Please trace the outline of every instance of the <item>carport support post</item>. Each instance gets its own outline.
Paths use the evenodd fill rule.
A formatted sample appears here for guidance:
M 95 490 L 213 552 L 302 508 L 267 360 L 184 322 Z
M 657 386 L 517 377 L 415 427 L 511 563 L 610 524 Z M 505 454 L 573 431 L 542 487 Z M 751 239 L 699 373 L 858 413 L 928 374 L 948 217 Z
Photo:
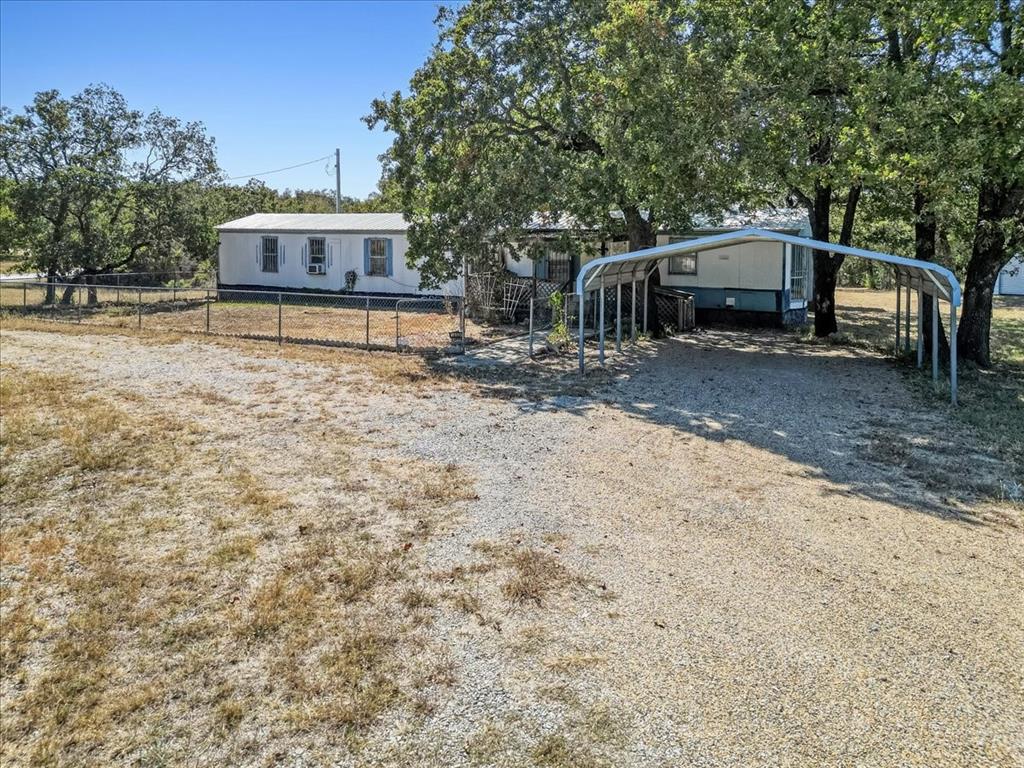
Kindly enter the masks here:
M 957 406 L 957 326 L 956 307 L 951 300 L 950 305 L 950 388 L 951 404 Z
M 582 290 L 582 280 L 578 285 L 578 290 L 577 294 L 578 304 L 577 320 L 578 328 L 578 364 L 579 372 L 582 376 L 585 371 L 585 350 L 584 346 L 585 334 L 585 327 L 584 323 L 585 313 L 585 294 Z
M 932 338 L 931 342 L 932 374 L 933 382 L 937 382 L 939 374 L 939 362 L 938 358 L 939 354 L 938 329 L 939 323 L 938 296 L 936 294 L 932 294 L 931 300 L 932 310 Z
M 599 287 L 599 302 L 598 323 L 599 327 L 598 331 L 599 337 L 599 364 L 604 365 L 605 361 L 605 301 L 604 278 L 603 273 L 600 278 Z
M 651 272 L 651 270 L 645 270 L 645 275 L 643 283 L 644 309 L 643 319 L 642 323 L 643 327 L 643 332 L 646 336 L 648 332 L 648 321 L 649 311 L 648 302 L 649 298 L 648 287 L 648 283 Z
M 631 344 L 635 344 L 636 340 L 636 307 L 637 295 L 635 273 L 631 282 L 631 323 L 630 338 Z
M 912 280 L 908 277 L 906 288 L 905 317 L 905 323 L 904 344 L 906 353 L 909 354 L 910 350 L 911 316 L 911 284 Z
M 622 298 L 622 293 L 621 274 L 618 274 L 616 282 L 616 352 L 621 353 L 622 329 L 622 312 L 621 308 Z
M 533 347 L 534 341 L 534 298 L 531 297 L 529 301 L 529 326 L 528 349 L 528 356 L 532 359 L 534 355 L 534 351 Z M 534 291 L 536 286 L 534 284 Z
M 923 365 L 924 344 L 923 333 L 923 287 L 919 281 L 917 292 L 917 304 L 918 308 L 917 315 L 917 367 L 920 369 Z
M 901 304 L 902 300 L 901 291 L 901 277 L 898 271 L 896 273 L 896 317 L 895 340 L 895 349 L 894 347 L 895 356 L 899 357 L 900 351 L 901 317 Z

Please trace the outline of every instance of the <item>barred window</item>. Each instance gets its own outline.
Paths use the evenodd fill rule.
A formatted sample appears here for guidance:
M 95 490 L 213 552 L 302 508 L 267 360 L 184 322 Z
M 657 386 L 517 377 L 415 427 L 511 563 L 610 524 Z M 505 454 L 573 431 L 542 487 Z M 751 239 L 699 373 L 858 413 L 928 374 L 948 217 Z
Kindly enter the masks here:
M 326 245 L 325 238 L 321 237 L 308 238 L 308 264 L 313 265 L 319 264 L 321 265 L 325 264 L 326 250 Z
M 263 272 L 270 272 L 274 273 L 278 272 L 278 238 L 274 236 L 262 236 L 261 263 L 261 268 Z
M 534 273 L 537 278 L 559 283 L 565 283 L 571 278 L 572 258 L 570 254 L 560 252 L 549 245 L 545 249 L 544 253 L 537 257 L 534 263 Z
M 809 268 L 809 257 L 808 250 L 802 246 L 794 246 L 792 249 L 792 261 L 790 291 L 791 299 L 798 300 L 807 300 L 807 280 Z
M 387 276 L 387 239 L 383 238 L 374 238 L 369 240 L 369 267 L 367 274 L 371 276 Z

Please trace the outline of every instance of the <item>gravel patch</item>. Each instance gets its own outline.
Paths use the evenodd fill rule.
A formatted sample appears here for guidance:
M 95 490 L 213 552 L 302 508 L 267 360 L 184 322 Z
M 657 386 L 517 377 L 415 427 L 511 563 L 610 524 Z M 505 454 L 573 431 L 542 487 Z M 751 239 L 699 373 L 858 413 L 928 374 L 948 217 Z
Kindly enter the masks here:
M 591 394 L 553 394 L 527 375 L 510 375 L 499 398 L 490 385 L 388 386 L 359 370 L 270 358 L 199 342 L 151 345 L 127 338 L 5 331 L 2 357 L 14 364 L 76 373 L 156 398 L 193 385 L 226 397 L 225 422 L 235 408 L 315 415 L 409 456 L 464 467 L 476 480 L 479 497 L 453 531 L 430 544 L 429 562 L 438 573 L 489 561 L 481 542 L 536 549 L 557 557 L 576 578 L 539 605 L 513 606 L 500 597 L 501 566 L 458 585 L 480 595 L 485 621 L 457 610 L 441 609 L 432 630 L 451 652 L 456 677 L 428 713 L 393 712 L 367 734 L 362 752 L 336 757 L 340 764 L 531 765 L 564 753 L 563 765 L 1020 765 L 1024 760 L 1024 561 L 1019 510 L 987 500 L 983 494 L 1006 470 L 976 449 L 968 430 L 908 394 L 899 370 L 866 352 L 799 344 L 785 334 L 717 331 L 638 346 L 611 361 L 609 371 L 593 373 Z M 562 739 L 567 752 L 537 750 Z

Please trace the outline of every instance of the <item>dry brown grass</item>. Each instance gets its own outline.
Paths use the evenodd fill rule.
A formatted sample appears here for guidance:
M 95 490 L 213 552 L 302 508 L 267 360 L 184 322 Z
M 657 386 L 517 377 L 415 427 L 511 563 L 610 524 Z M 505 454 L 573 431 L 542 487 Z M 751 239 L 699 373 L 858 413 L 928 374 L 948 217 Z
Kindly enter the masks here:
M 0 380 L 0 457 L 2 468 L 0 671 L 4 714 L 0 728 L 0 762 L 7 764 L 181 764 L 201 752 L 215 763 L 264 762 L 299 745 L 335 754 L 356 746 L 359 732 L 390 707 L 428 711 L 433 690 L 452 682 L 450 661 L 425 632 L 438 601 L 436 583 L 423 576 L 422 544 L 450 518 L 460 501 L 474 496 L 472 483 L 458 467 L 386 460 L 348 434 L 310 434 L 309 446 L 375 469 L 371 481 L 355 482 L 337 462 L 312 482 L 326 484 L 323 497 L 294 499 L 259 469 L 262 460 L 233 435 L 218 434 L 199 422 L 205 400 L 187 392 L 167 404 L 88 392 L 77 379 L 4 366 Z M 276 425 L 253 419 L 237 430 L 272 435 Z M 407 501 L 399 512 L 387 503 L 393 492 Z
M 993 304 L 991 339 L 992 366 L 985 370 L 961 361 L 960 370 L 959 407 L 951 411 L 953 416 L 977 428 L 978 437 L 992 453 L 1015 467 L 1018 474 L 1024 472 L 1024 300 L 1019 297 L 995 297 Z M 895 292 L 844 288 L 836 291 L 837 310 L 840 320 L 840 333 L 831 343 L 848 343 L 892 354 L 895 337 Z M 930 378 L 915 371 L 907 380 L 925 398 L 931 400 L 933 407 L 944 407 L 948 395 L 947 372 L 945 364 L 937 387 L 933 385 Z M 916 296 L 912 296 L 911 313 L 917 312 Z M 912 339 L 916 329 L 916 314 L 912 314 Z M 948 323 L 948 309 L 944 306 L 943 323 Z
M 535 549 L 523 549 L 511 553 L 507 559 L 512 571 L 502 586 L 502 592 L 507 599 L 514 604 L 533 603 L 540 606 L 551 591 L 571 581 L 570 575 L 563 565 L 552 554 Z
M 241 301 L 224 299 L 211 301 L 207 310 L 205 289 L 172 290 L 142 292 L 141 325 L 143 331 L 208 332 L 227 335 L 256 336 L 277 340 L 279 330 L 286 339 L 392 348 L 445 348 L 451 344 L 450 333 L 459 330 L 459 318 L 453 304 L 443 308 L 438 305 L 405 301 L 396 315 L 394 297 L 372 298 L 368 315 L 365 308 L 341 306 L 351 298 L 326 295 L 286 301 L 279 309 L 276 292 L 260 297 L 260 301 Z M 23 293 L 22 285 L 8 283 L 0 288 L 0 307 L 65 322 L 138 330 L 140 318 L 137 292 L 127 288 L 97 288 L 98 303 L 92 306 L 61 305 L 43 305 L 46 289 L 32 286 Z M 510 329 L 476 323 L 467 317 L 466 330 L 469 339 L 488 340 L 508 335 Z
M 262 341 L 226 336 L 203 336 L 172 330 L 152 330 L 142 334 L 132 333 L 127 329 L 97 325 L 60 323 L 8 314 L 0 316 L 0 326 L 4 330 L 25 330 L 81 336 L 100 336 L 123 337 L 127 332 L 134 339 L 144 344 L 165 345 L 187 342 L 212 345 L 244 352 L 251 357 L 273 361 L 284 359 L 292 361 L 313 363 L 338 369 L 340 373 L 353 373 L 368 374 L 379 381 L 390 385 L 409 386 L 417 388 L 444 386 L 449 380 L 449 376 L 429 365 L 429 361 L 421 355 L 298 344 L 285 344 L 280 346 Z M 196 396 L 209 402 L 217 396 L 197 389 Z

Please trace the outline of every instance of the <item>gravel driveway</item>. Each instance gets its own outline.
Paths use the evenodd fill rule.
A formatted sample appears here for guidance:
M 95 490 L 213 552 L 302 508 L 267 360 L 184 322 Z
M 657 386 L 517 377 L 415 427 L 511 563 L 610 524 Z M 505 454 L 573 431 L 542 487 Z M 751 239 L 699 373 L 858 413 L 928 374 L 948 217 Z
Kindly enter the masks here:
M 428 714 L 396 711 L 372 730 L 362 751 L 340 759 L 347 764 L 470 765 L 766 765 L 1024 765 L 1024 559 L 1020 509 L 985 499 L 1007 476 L 944 411 L 925 408 L 907 392 L 900 371 L 862 351 L 802 345 L 783 334 L 719 331 L 640 346 L 591 377 L 588 393 L 576 387 L 559 394 L 548 369 L 414 388 L 380 386 L 356 373 L 341 378 L 331 366 L 280 360 L 195 342 L 149 345 L 130 338 L 16 331 L 4 334 L 3 360 L 20 366 L 71 371 L 152 396 L 197 383 L 258 409 L 263 405 L 252 381 L 272 379 L 278 385 L 274 408 L 308 412 L 311 391 L 321 393 L 322 415 L 411 456 L 461 465 L 476 478 L 479 499 L 429 554 L 441 588 L 452 568 L 483 564 L 494 547 L 527 545 L 554 556 L 571 576 L 537 605 L 502 602 L 496 576 L 483 568 L 468 582 L 485 607 L 476 615 L 444 609 L 434 625 L 452 652 L 456 678 Z

